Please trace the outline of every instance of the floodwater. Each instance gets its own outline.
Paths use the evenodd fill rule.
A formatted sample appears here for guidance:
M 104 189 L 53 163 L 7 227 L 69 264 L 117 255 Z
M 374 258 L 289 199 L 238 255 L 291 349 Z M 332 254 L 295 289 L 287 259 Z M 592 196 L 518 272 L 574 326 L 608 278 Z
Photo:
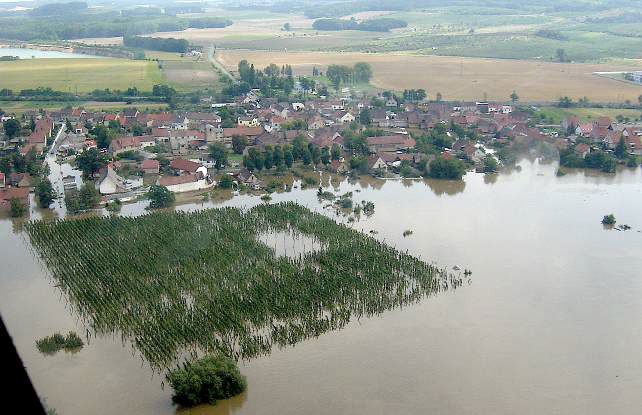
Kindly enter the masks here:
M 328 183 L 326 189 L 338 193 L 354 191 L 354 201 L 368 200 L 375 203 L 375 213 L 350 225 L 365 232 L 378 231 L 373 236 L 445 267 L 457 266 L 473 270 L 472 283 L 377 317 L 351 322 L 347 327 L 239 365 L 248 379 L 248 392 L 212 407 L 201 407 L 184 413 L 209 414 L 634 414 L 642 408 L 642 227 L 642 169 L 626 169 L 613 176 L 578 171 L 556 178 L 557 165 L 524 160 L 520 170 L 493 175 L 467 173 L 464 182 L 430 181 L 379 181 L 367 179 L 351 184 L 346 181 Z M 54 332 L 75 329 L 81 336 L 85 333 L 74 312 L 35 259 L 18 221 L 0 220 L 0 242 L 3 268 L 0 274 L 0 310 L 39 394 L 61 414 L 174 414 L 169 387 L 161 388 L 161 379 L 119 335 L 93 339 L 77 354 L 40 355 L 35 348 L 35 340 Z M 296 200 L 314 210 L 323 210 L 314 188 L 272 195 L 273 201 Z M 633 228 L 627 232 L 603 228 L 599 220 L 609 212 Z M 256 196 L 238 196 L 221 205 L 250 206 L 263 202 Z M 143 204 L 124 205 L 121 215 L 141 214 Z M 179 206 L 189 210 L 215 206 L 213 201 Z M 401 235 L 406 228 L 414 232 L 406 238 Z
M 96 56 L 84 54 L 58 51 L 52 51 L 23 48 L 4 48 L 0 47 L 0 56 L 17 56 L 21 59 L 57 58 L 95 58 Z

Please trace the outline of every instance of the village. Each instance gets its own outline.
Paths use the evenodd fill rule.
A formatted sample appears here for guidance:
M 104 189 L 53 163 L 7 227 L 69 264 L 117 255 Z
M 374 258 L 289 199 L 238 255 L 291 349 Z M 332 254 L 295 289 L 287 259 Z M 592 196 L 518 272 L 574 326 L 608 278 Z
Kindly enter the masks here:
M 613 172 L 615 160 L 632 167 L 640 164 L 642 125 L 619 123 L 602 116 L 590 122 L 582 122 L 576 117 L 568 117 L 557 127 L 536 125 L 532 118 L 535 107 L 517 107 L 513 104 L 480 102 L 454 104 L 430 101 L 403 101 L 391 93 L 361 98 L 346 96 L 335 98 L 318 97 L 300 102 L 280 102 L 275 99 L 261 98 L 257 91 L 250 91 L 227 104 L 211 104 L 209 109 L 196 111 L 142 111 L 131 105 L 118 112 L 88 111 L 81 107 L 24 112 L 20 117 L 2 113 L 3 131 L 1 144 L 0 203 L 2 210 L 10 211 L 12 199 L 27 207 L 39 172 L 35 166 L 46 158 L 62 163 L 73 163 L 97 191 L 94 205 L 133 200 L 145 195 L 152 186 L 159 186 L 173 193 L 201 194 L 218 187 L 259 192 L 274 190 L 269 178 L 284 174 L 294 166 L 317 175 L 322 171 L 343 175 L 369 174 L 381 178 L 409 178 L 428 177 L 458 180 L 469 170 L 484 173 L 495 173 L 501 164 L 510 160 L 506 155 L 514 143 L 546 143 L 560 152 L 561 166 L 602 168 L 604 172 Z M 68 175 L 60 178 L 65 196 L 80 191 L 81 177 Z M 593 156 L 599 155 L 597 162 L 587 162 Z

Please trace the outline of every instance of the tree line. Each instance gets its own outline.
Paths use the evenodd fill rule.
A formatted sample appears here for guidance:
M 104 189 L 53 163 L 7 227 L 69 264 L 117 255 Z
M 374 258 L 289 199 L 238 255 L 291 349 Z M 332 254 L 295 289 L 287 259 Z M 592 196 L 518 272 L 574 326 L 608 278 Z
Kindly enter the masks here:
M 370 64 L 363 62 L 358 62 L 352 67 L 344 65 L 329 65 L 326 71 L 326 76 L 331 82 L 337 90 L 340 84 L 368 83 L 372 77 L 373 73 Z
M 125 36 L 123 39 L 123 44 L 128 47 L 137 48 L 160 51 L 183 53 L 187 52 L 189 47 L 189 43 L 186 39 L 165 38 L 161 38 L 138 36 Z
M 216 28 L 229 26 L 233 22 L 228 19 L 212 17 L 202 18 L 180 18 L 166 15 L 148 17 L 144 19 L 134 16 L 122 16 L 117 12 L 109 12 L 100 13 L 72 14 L 57 15 L 55 19 L 46 16 L 30 17 L 10 17 L 0 18 L 0 38 L 6 39 L 27 41 L 36 40 L 43 41 L 73 39 L 92 37 L 115 37 L 129 35 L 138 35 L 164 31 L 180 31 L 190 28 Z
M 318 19 L 313 22 L 313 28 L 317 30 L 331 31 L 346 30 L 372 31 L 387 32 L 393 29 L 407 27 L 407 22 L 399 19 L 389 18 L 385 18 L 371 19 L 360 22 L 353 18 L 349 20 L 344 19 L 326 18 Z

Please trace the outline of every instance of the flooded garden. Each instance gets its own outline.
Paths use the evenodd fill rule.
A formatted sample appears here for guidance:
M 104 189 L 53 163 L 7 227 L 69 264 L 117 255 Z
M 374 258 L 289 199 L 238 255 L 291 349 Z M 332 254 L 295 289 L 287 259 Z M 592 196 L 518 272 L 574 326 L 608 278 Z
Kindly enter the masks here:
M 638 167 L 607 176 L 578 170 L 557 178 L 557 165 L 522 159 L 517 169 L 493 175 L 468 173 L 462 182 L 323 178 L 322 190 L 339 195 L 352 192 L 355 205 L 372 201 L 375 213 L 347 219 L 318 197 L 317 187 L 273 194 L 270 204 L 245 194 L 222 201 L 196 201 L 176 206 L 175 211 L 146 214 L 144 202 L 123 205 L 119 215 L 28 223 L 7 219 L 0 220 L 3 269 L 0 280 L 0 310 L 38 392 L 60 414 L 109 413 L 175 414 L 163 370 L 188 356 L 220 348 L 233 352 L 249 385 L 241 396 L 185 412 L 202 414 L 361 413 L 539 413 L 630 414 L 642 406 L 642 361 L 636 357 L 642 345 L 637 316 L 642 312 L 642 213 L 642 173 Z M 38 339 L 75 330 L 85 343 L 81 350 L 44 355 L 35 345 Z M 606 229 L 599 221 L 611 212 L 631 230 Z M 33 208 L 30 219 L 39 219 L 40 212 Z

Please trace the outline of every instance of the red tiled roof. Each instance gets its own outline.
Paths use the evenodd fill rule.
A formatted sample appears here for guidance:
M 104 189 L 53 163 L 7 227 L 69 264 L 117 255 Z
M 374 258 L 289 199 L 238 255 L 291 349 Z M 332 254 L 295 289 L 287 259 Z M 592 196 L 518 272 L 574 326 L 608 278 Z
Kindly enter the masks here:
M 390 136 L 368 137 L 367 140 L 368 145 L 396 145 L 408 147 L 413 147 L 416 145 L 416 141 L 410 137 L 406 136 L 394 135 L 388 135 Z
M 181 184 L 195 182 L 201 179 L 201 174 L 187 174 L 189 175 L 175 176 L 164 176 L 159 179 L 159 185 L 164 186 L 168 186 Z
M 185 171 L 190 172 L 196 172 L 198 168 L 202 166 L 201 164 L 188 160 L 178 158 L 171 160 L 170 165 L 172 169 Z
M 243 127 L 223 128 L 223 137 L 231 137 L 236 135 L 243 136 L 258 136 L 264 131 L 262 127 Z

